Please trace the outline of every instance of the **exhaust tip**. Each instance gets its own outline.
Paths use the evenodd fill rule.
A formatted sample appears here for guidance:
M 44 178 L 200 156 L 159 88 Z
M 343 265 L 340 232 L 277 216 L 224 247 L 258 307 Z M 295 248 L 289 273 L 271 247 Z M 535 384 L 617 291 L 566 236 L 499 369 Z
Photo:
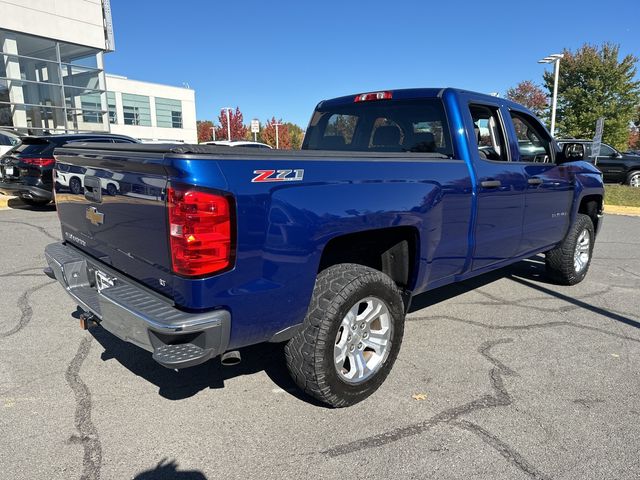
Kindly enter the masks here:
M 224 366 L 233 366 L 239 364 L 241 361 L 241 355 L 239 351 L 230 351 L 225 353 L 221 357 L 221 364 Z

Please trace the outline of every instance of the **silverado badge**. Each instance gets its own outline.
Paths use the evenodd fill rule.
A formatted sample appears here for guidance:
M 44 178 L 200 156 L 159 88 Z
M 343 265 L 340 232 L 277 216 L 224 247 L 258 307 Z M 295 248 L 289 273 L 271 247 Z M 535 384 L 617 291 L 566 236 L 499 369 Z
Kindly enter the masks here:
M 103 224 L 104 220 L 104 214 L 98 211 L 96 207 L 91 206 L 87 208 L 86 213 L 86 217 L 93 225 L 97 226 Z

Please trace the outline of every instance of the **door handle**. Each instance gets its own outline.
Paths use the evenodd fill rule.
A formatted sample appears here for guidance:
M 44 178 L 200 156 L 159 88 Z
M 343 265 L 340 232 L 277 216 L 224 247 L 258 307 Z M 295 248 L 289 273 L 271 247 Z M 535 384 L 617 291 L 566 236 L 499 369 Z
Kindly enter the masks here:
M 531 185 L 541 185 L 543 182 L 543 180 L 539 178 L 535 177 L 533 177 L 528 179 L 528 184 Z
M 501 181 L 499 180 L 487 180 L 481 182 L 481 187 L 486 188 L 497 188 L 502 186 Z

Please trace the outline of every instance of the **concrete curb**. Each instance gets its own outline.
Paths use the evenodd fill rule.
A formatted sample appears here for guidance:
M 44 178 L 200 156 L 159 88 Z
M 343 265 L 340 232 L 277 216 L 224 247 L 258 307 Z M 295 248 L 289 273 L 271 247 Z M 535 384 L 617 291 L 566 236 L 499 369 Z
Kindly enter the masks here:
M 624 215 L 631 216 L 640 216 L 640 207 L 636 207 L 613 205 L 609 205 L 605 204 L 604 210 L 606 214 Z
M 3 209 L 8 208 L 8 204 L 10 200 L 17 198 L 18 197 L 13 197 L 2 195 L 0 195 L 0 209 Z

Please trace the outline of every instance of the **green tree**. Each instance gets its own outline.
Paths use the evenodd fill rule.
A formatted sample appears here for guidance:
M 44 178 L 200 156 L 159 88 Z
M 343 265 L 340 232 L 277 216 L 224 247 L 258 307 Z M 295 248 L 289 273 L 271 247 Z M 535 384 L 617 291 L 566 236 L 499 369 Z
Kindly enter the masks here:
M 599 47 L 585 44 L 575 52 L 564 50 L 564 57 L 560 63 L 560 69 L 558 89 L 557 128 L 561 136 L 590 138 L 594 136 L 596 120 L 600 117 L 604 117 L 603 141 L 624 150 L 629 140 L 629 126 L 634 118 L 635 108 L 640 102 L 640 82 L 635 80 L 637 58 L 629 54 L 619 61 L 619 45 L 605 43 Z M 545 72 L 544 77 L 546 88 L 552 93 L 554 78 L 552 72 Z
M 290 139 L 291 149 L 297 150 L 301 149 L 302 144 L 304 137 L 304 132 L 301 127 L 296 124 L 290 122 L 284 123 L 287 127 Z

